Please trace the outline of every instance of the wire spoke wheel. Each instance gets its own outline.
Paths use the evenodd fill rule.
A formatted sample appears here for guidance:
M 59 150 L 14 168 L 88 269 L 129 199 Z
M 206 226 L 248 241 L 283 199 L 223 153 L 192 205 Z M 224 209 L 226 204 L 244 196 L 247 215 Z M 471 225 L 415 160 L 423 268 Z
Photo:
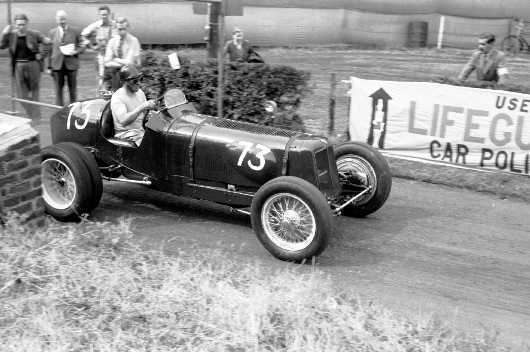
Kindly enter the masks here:
M 289 261 L 301 262 L 319 255 L 326 247 L 333 230 L 333 222 L 331 210 L 327 200 L 318 188 L 306 180 L 292 176 L 280 176 L 270 180 L 260 187 L 253 198 L 251 206 L 251 220 L 252 226 L 259 240 L 270 253 L 279 259 Z
M 71 169 L 61 160 L 54 158 L 49 158 L 42 162 L 41 176 L 42 178 L 42 190 L 44 201 L 55 208 L 63 210 L 69 208 L 74 202 L 77 191 L 77 187 L 74 176 Z
M 265 201 L 261 215 L 261 219 L 265 233 L 276 246 L 288 251 L 296 251 L 303 250 L 312 243 L 316 234 L 317 226 L 315 216 L 309 205 L 299 197 L 293 194 L 287 193 L 278 193 L 270 197 Z
M 377 150 L 364 142 L 343 142 L 336 146 L 334 151 L 339 181 L 342 189 L 335 203 L 339 206 L 346 204 L 341 210 L 341 214 L 347 216 L 360 217 L 364 217 L 376 211 L 384 204 L 390 193 L 392 182 L 392 177 L 390 168 L 384 156 Z M 359 196 L 360 192 L 364 192 L 363 194 Z M 354 198 L 354 202 L 349 202 Z
M 356 204 L 363 204 L 367 202 L 372 198 L 376 191 L 377 179 L 376 173 L 372 165 L 365 159 L 359 156 L 351 154 L 339 157 L 336 162 L 338 171 L 339 181 L 343 189 L 343 195 L 348 197 L 366 189 L 371 186 L 371 190 L 364 195 Z

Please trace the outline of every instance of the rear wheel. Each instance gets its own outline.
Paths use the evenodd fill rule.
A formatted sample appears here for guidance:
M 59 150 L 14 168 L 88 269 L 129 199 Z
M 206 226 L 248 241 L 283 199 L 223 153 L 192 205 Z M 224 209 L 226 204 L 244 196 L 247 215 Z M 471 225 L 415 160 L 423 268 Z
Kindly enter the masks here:
M 384 156 L 375 149 L 367 144 L 356 142 L 349 142 L 338 145 L 334 150 L 339 178 L 342 189 L 340 200 L 341 203 L 346 201 L 366 190 L 366 192 L 361 198 L 345 207 L 341 213 L 347 216 L 363 217 L 376 211 L 384 204 L 390 193 L 392 182 L 391 172 L 388 164 Z
M 41 153 L 42 157 L 41 168 L 42 194 L 46 212 L 55 218 L 62 221 L 67 221 L 78 220 L 81 215 L 91 211 L 93 188 L 91 176 L 79 152 L 69 146 L 59 145 L 52 145 L 43 149 Z
M 263 185 L 257 192 L 252 202 L 251 209 L 251 219 L 253 228 L 259 240 L 270 253 L 281 260 L 294 261 L 298 262 L 318 255 L 326 248 L 332 229 L 332 217 L 330 209 L 324 196 L 314 185 L 300 178 L 288 176 L 283 176 L 272 180 Z
M 513 35 L 509 35 L 502 40 L 501 45 L 502 50 L 507 53 L 514 55 L 518 54 L 523 48 L 524 44 L 522 42 L 517 36 Z

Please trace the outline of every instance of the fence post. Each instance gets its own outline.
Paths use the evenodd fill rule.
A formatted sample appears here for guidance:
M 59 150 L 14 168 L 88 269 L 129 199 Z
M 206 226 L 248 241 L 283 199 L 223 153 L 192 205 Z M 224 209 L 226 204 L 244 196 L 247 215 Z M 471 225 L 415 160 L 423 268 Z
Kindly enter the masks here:
M 218 66 L 218 70 L 217 105 L 217 115 L 220 119 L 223 117 L 224 81 L 224 54 L 223 50 L 224 46 L 224 22 L 225 20 L 224 15 L 224 11 L 222 3 L 212 3 L 211 6 L 212 9 L 217 7 L 217 20 L 218 24 L 217 25 L 218 33 L 216 45 Z M 212 46 L 214 45 L 214 42 L 211 42 Z
M 442 15 L 440 18 L 438 35 L 437 42 L 437 49 L 442 49 L 444 32 L 445 30 L 445 16 Z
M 330 80 L 330 86 L 329 105 L 329 109 L 328 130 L 328 135 L 332 135 L 334 133 L 335 125 L 335 115 L 336 93 L 336 73 L 331 73 Z
M 220 25 L 220 13 L 222 9 L 221 3 L 213 2 L 208 4 L 209 18 L 209 41 L 207 46 L 208 52 L 208 58 L 216 58 L 218 53 L 219 41 L 223 42 L 222 41 L 223 36 L 221 32 Z

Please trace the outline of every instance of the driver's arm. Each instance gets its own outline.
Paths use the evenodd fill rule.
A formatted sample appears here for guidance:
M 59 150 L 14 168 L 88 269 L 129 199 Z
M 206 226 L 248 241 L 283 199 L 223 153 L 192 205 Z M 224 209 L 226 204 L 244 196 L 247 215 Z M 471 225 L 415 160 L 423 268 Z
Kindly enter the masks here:
M 130 124 L 135 121 L 138 116 L 143 112 L 150 109 L 154 108 L 155 104 L 153 100 L 149 100 L 144 102 L 137 107 L 133 111 L 128 112 L 125 103 L 118 99 L 114 100 L 111 100 L 111 110 L 114 117 L 119 121 L 122 126 L 126 126 Z

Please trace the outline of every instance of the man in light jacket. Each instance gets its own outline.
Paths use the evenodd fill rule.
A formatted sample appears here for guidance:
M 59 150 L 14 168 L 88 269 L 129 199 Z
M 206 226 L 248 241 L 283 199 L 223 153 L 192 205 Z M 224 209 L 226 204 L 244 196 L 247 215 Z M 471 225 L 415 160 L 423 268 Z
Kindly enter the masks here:
M 105 62 L 104 85 L 106 89 L 114 91 L 119 88 L 121 84 L 118 73 L 123 66 L 140 66 L 140 51 L 141 49 L 139 40 L 136 37 L 129 33 L 129 23 L 127 19 L 123 17 L 118 17 L 116 20 L 116 26 L 118 35 L 111 38 L 107 45 L 105 55 Z

